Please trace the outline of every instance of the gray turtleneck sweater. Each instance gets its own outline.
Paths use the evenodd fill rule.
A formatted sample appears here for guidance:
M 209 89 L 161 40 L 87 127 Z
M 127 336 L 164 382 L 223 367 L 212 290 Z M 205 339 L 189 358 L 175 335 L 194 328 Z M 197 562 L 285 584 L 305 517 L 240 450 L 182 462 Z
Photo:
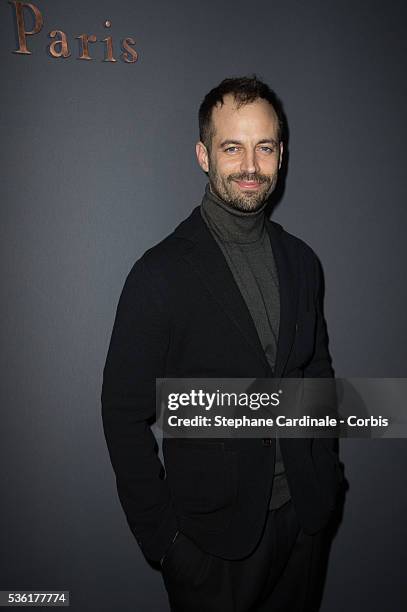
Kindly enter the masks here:
M 200 209 L 202 217 L 219 245 L 224 255 L 251 315 L 268 362 L 274 371 L 275 364 L 280 314 L 280 307 L 278 277 L 272 249 L 266 227 L 264 210 L 267 202 L 255 211 L 240 211 L 230 206 L 211 191 L 208 182 Z M 269 506 L 270 509 L 278 508 L 291 498 L 279 444 L 277 438 L 274 477 Z

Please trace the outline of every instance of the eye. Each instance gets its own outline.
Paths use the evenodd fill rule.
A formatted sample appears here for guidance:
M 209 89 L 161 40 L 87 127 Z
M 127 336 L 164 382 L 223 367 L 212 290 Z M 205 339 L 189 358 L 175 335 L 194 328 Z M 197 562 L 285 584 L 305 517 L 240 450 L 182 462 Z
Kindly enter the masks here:
M 267 146 L 261 146 L 260 149 L 265 152 L 267 153 L 271 153 L 275 150 L 271 147 Z
M 233 153 L 232 154 L 238 151 L 238 147 L 236 146 L 231 146 L 227 148 L 226 147 L 225 152 L 229 153 Z

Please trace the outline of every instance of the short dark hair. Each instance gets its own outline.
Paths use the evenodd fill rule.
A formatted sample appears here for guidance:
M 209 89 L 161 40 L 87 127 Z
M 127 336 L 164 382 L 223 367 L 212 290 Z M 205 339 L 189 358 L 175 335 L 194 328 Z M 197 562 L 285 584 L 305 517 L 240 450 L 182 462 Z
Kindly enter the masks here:
M 217 103 L 223 105 L 224 102 L 223 97 L 228 94 L 233 94 L 237 108 L 255 101 L 260 98 L 267 100 L 275 110 L 278 120 L 278 137 L 281 142 L 283 137 L 284 125 L 284 116 L 281 103 L 276 94 L 270 87 L 259 79 L 256 74 L 248 76 L 224 79 L 219 85 L 214 88 L 206 95 L 199 108 L 199 132 L 201 141 L 209 150 L 213 134 L 212 112 Z

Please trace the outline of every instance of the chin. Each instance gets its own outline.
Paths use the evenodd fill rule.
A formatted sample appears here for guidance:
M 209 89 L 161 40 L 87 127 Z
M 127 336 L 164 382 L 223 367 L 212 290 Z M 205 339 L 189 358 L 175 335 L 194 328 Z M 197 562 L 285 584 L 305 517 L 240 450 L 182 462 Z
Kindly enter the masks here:
M 261 207 L 264 203 L 266 199 L 266 198 L 263 194 L 260 198 L 258 194 L 252 194 L 252 197 L 248 196 L 243 199 L 240 198 L 240 201 L 245 203 L 244 204 L 248 207 L 250 207 L 250 209 L 256 209 Z
M 240 200 L 236 202 L 235 206 L 239 208 L 240 210 L 248 212 L 252 212 L 255 211 L 262 206 L 263 202 L 263 201 L 259 202 L 257 201 L 247 200 L 241 201 L 243 200 Z

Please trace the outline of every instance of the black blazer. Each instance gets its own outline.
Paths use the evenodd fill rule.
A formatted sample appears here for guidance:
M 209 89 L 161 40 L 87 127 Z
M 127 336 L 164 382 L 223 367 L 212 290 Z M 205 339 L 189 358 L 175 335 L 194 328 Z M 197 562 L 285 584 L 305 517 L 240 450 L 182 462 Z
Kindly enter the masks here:
M 263 378 L 274 376 L 265 356 L 251 316 L 222 252 L 204 222 L 198 206 L 171 234 L 149 250 L 135 263 L 127 277 L 119 301 L 103 376 L 102 401 L 103 425 L 111 460 L 117 479 L 118 494 L 130 527 L 146 557 L 151 560 L 160 560 L 178 528 L 209 553 L 233 560 L 248 555 L 257 544 L 267 515 L 274 468 L 275 441 L 267 446 L 262 439 L 163 439 L 165 475 L 150 426 L 155 410 L 155 379 L 169 377 L 224 377 Z M 274 377 L 333 377 L 321 300 L 321 272 L 315 253 L 303 241 L 289 234 L 278 224 L 266 218 L 280 283 L 280 328 Z M 334 508 L 343 477 L 333 439 L 291 439 L 279 440 L 293 502 L 303 529 L 313 534 L 326 524 Z

